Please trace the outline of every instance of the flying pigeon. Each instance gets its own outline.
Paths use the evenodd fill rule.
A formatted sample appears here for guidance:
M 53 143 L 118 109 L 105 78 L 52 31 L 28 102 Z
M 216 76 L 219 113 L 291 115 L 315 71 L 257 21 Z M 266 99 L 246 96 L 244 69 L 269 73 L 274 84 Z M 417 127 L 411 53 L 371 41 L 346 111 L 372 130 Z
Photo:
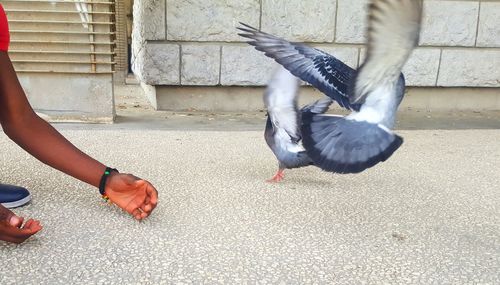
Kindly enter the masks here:
M 326 171 L 338 173 L 358 173 L 388 159 L 403 143 L 403 139 L 391 130 L 394 126 L 397 109 L 404 96 L 405 80 L 401 71 L 412 51 L 418 43 L 422 16 L 422 0 L 372 0 L 369 9 L 369 18 L 367 58 L 357 71 L 352 69 L 333 56 L 320 50 L 298 43 L 293 43 L 258 30 L 242 23 L 240 36 L 251 39 L 248 43 L 272 58 L 296 76 L 312 85 L 334 100 L 341 106 L 352 112 L 344 117 L 321 114 L 307 113 L 302 116 L 302 127 L 303 143 L 307 153 L 315 165 Z
M 271 79 L 264 94 L 264 102 L 267 109 L 268 116 L 264 135 L 266 142 L 278 160 L 279 169 L 274 177 L 268 180 L 268 182 L 280 182 L 284 177 L 284 170 L 303 167 L 314 163 L 303 148 L 300 128 L 301 116 L 307 113 L 316 114 L 323 114 L 334 101 L 327 97 L 304 107 L 299 111 L 297 105 L 297 97 L 300 80 L 281 66 Z

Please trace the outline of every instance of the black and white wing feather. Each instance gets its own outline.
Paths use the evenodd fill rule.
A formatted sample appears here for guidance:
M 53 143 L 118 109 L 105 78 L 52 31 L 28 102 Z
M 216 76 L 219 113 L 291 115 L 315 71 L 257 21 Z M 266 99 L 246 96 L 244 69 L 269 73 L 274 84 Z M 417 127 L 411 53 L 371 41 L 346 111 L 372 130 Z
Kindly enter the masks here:
M 310 114 L 302 117 L 302 124 L 303 144 L 309 157 L 313 160 L 314 164 L 324 170 L 339 173 L 358 173 L 388 159 L 403 143 L 403 139 L 389 129 L 394 125 L 396 111 L 404 92 L 404 78 L 401 71 L 411 52 L 418 42 L 422 11 L 422 4 L 420 0 L 373 0 L 370 7 L 368 57 L 357 73 L 349 96 L 351 104 L 361 104 L 361 109 L 345 117 L 340 117 Z
M 248 43 L 283 66 L 294 75 L 307 82 L 337 102 L 340 106 L 350 110 L 359 110 L 359 105 L 350 103 L 348 95 L 349 86 L 354 76 L 354 70 L 333 56 L 320 50 L 297 43 L 292 43 L 283 39 L 258 30 L 248 25 L 241 23 L 244 27 L 237 28 L 243 32 L 238 35 L 250 39 Z
M 358 71 L 355 80 L 353 94 L 350 95 L 350 104 L 363 103 L 368 95 L 380 86 L 393 82 L 397 82 L 403 67 L 410 55 L 412 51 L 418 44 L 422 15 L 422 0 L 375 0 L 370 4 L 369 15 L 368 42 L 367 58 Z

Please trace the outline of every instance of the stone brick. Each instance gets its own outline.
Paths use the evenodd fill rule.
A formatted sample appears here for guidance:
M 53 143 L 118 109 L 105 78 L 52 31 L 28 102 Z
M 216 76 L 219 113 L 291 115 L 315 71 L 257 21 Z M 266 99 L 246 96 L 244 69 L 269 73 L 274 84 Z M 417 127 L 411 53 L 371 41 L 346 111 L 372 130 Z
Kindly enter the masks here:
M 310 0 L 306 1 L 300 0 L 262 0 L 262 30 L 274 34 L 292 41 L 309 42 L 333 42 L 334 36 L 336 5 L 336 0 Z
M 134 23 L 141 23 L 134 25 L 134 38 L 141 38 L 145 40 L 165 40 L 166 36 L 165 28 L 166 30 L 165 11 L 166 7 L 165 0 L 143 0 L 139 1 L 135 1 L 133 10 L 134 12 Z
M 441 52 L 440 49 L 434 49 L 423 48 L 414 50 L 411 56 L 408 61 L 403 68 L 403 72 L 405 76 L 407 86 L 435 86 L 437 78 L 439 67 L 440 56 Z
M 181 85 L 216 85 L 219 83 L 220 61 L 220 46 L 216 45 L 183 45 L 182 48 L 181 71 Z
M 477 46 L 490 47 L 500 47 L 500 3 L 488 2 L 482 2 L 481 5 L 480 13 L 479 28 L 477 42 Z
M 449 50 L 443 50 L 438 81 L 438 86 L 477 87 L 500 87 L 500 56 L 500 51 L 494 50 L 486 50 L 458 49 L 460 50 L 451 49 Z
M 479 9 L 479 3 L 470 1 L 424 1 L 424 15 L 420 40 L 421 45 L 463 46 L 474 46 L 475 42 Z
M 138 75 L 142 82 L 151 85 L 175 85 L 180 83 L 179 67 L 180 61 L 180 47 L 175 44 L 147 43 L 143 48 L 143 49 L 137 57 L 139 62 L 134 63 L 135 68 L 134 72 Z
M 265 56 L 262 52 L 256 51 L 253 47 L 247 46 L 223 46 L 222 50 L 221 83 L 223 85 L 259 86 L 266 85 L 278 65 L 275 61 Z
M 335 41 L 338 43 L 364 43 L 366 40 L 365 34 L 366 26 L 368 0 L 337 0 L 338 2 L 337 20 L 336 27 L 336 36 Z
M 195 41 L 243 41 L 237 34 L 236 27 L 240 21 L 258 28 L 260 15 L 260 0 L 193 0 L 189 1 L 181 0 L 167 0 L 167 40 Z

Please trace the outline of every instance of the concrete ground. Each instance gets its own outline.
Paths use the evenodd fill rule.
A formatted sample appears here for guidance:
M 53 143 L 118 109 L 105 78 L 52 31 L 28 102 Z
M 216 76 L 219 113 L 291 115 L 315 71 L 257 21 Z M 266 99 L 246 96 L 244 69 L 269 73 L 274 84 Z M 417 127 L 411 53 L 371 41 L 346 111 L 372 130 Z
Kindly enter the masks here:
M 26 186 L 34 194 L 32 203 L 15 211 L 22 216 L 40 218 L 45 229 L 21 246 L 0 243 L 0 284 L 197 284 L 201 283 L 380 284 L 500 284 L 500 117 L 493 113 L 429 114 L 418 116 L 418 112 L 400 115 L 399 132 L 406 142 L 388 161 L 358 175 L 333 175 L 312 167 L 287 171 L 285 181 L 279 184 L 264 183 L 276 171 L 276 161 L 264 142 L 262 133 L 264 114 L 211 114 L 160 112 L 149 111 L 134 96 L 118 102 L 119 117 L 115 125 L 58 124 L 57 128 L 76 145 L 104 163 L 150 180 L 159 190 L 160 202 L 154 214 L 145 222 L 136 222 L 117 209 L 102 202 L 95 189 L 51 169 L 32 158 L 0 133 L 0 176 L 4 182 Z

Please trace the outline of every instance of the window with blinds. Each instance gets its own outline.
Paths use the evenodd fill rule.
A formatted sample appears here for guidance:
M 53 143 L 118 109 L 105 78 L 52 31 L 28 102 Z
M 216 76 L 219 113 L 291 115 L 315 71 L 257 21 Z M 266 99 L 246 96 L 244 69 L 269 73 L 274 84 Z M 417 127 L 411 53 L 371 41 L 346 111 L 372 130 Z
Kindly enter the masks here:
M 22 73 L 59 73 L 82 74 L 113 74 L 115 62 L 116 31 L 115 0 L 0 0 L 7 14 L 11 35 L 11 42 L 9 53 L 17 72 Z

